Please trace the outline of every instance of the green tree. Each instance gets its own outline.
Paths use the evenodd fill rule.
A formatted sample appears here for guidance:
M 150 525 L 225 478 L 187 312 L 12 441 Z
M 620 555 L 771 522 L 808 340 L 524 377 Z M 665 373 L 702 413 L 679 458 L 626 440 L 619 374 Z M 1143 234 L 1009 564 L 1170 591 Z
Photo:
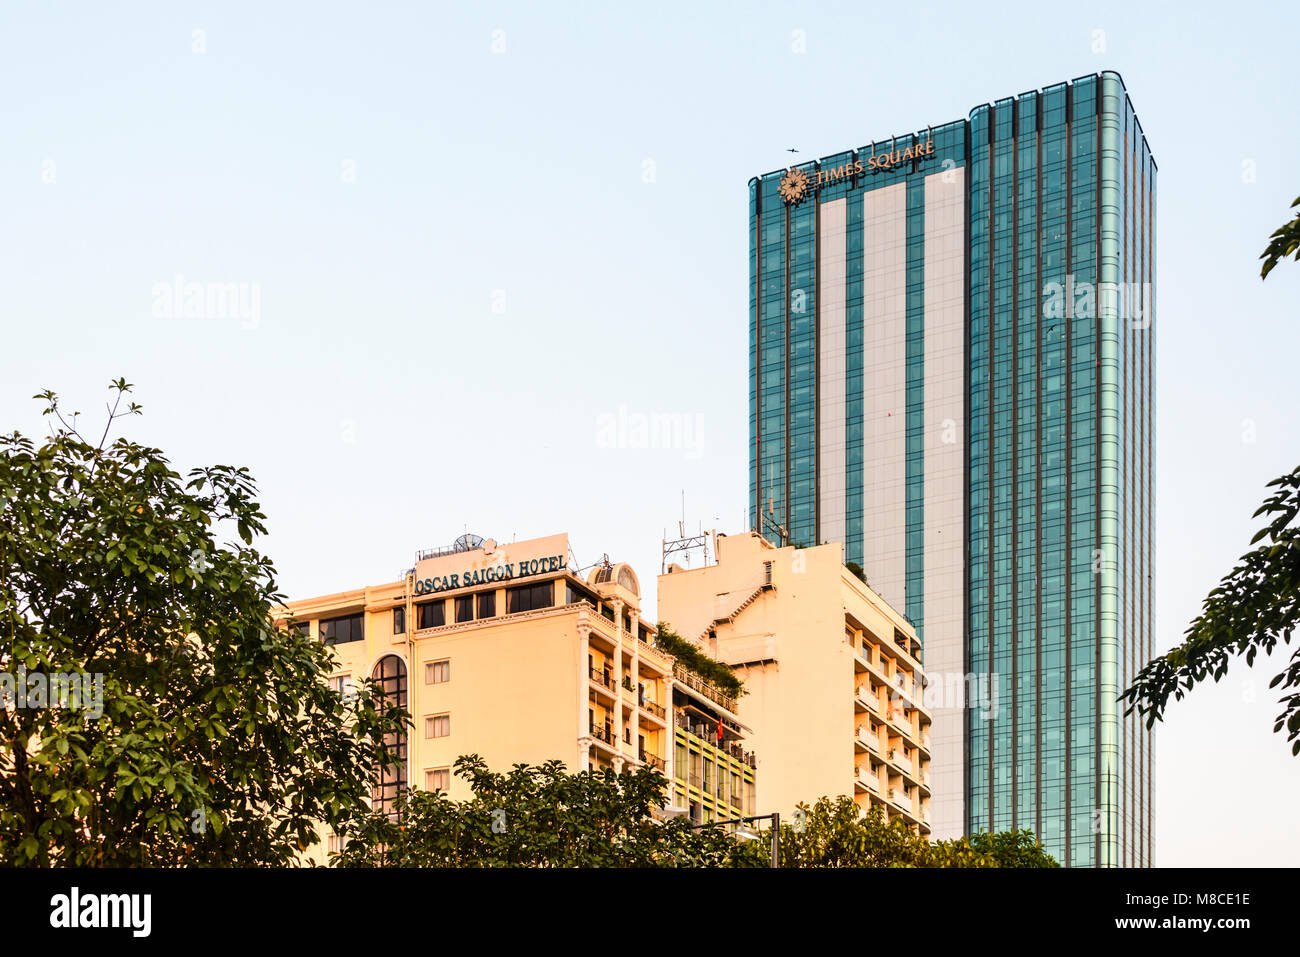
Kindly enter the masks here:
M 1197 684 L 1212 676 L 1216 682 L 1227 674 L 1231 657 L 1243 655 L 1249 667 L 1261 650 L 1270 655 L 1279 641 L 1289 643 L 1300 618 L 1300 529 L 1293 527 L 1300 505 L 1300 467 L 1268 483 L 1275 491 L 1254 514 L 1269 517 L 1250 542 L 1258 546 L 1245 554 L 1204 600 L 1201 614 L 1189 625 L 1181 644 L 1148 663 L 1136 676 L 1121 698 L 1128 703 L 1127 714 L 1136 710 L 1147 718 L 1147 727 L 1162 719 L 1171 697 L 1178 701 Z M 1287 730 L 1293 754 L 1300 754 L 1300 692 L 1293 691 L 1282 698 L 1283 710 L 1276 719 L 1274 731 Z M 1300 649 L 1295 650 L 1287 667 L 1272 679 L 1269 687 L 1300 688 Z
M 869 868 L 902 867 L 946 868 L 1059 867 L 1029 830 L 972 836 L 933 843 L 913 833 L 900 818 L 887 822 L 880 807 L 875 806 L 863 812 L 851 797 L 820 798 L 812 805 L 800 804 L 795 822 L 782 825 L 780 840 L 781 867 L 823 868 L 842 867 Z
M 265 526 L 248 471 L 222 465 L 196 469 L 181 477 L 158 450 L 108 436 L 117 418 L 141 412 L 135 402 L 120 408 L 132 386 L 118 379 L 102 437 L 89 442 L 62 413 L 53 392 L 42 393 L 51 434 L 39 445 L 17 432 L 0 438 L 0 668 L 12 693 L 21 674 L 99 677 L 101 693 L 39 707 L 0 708 L 0 861 L 21 865 L 280 865 L 300 862 L 320 820 L 339 828 L 365 813 L 373 767 L 392 759 L 383 746 L 383 734 L 404 726 L 408 715 L 378 703 L 372 685 L 363 685 L 350 703 L 328 685 L 331 652 L 311 637 L 272 623 L 280 603 L 272 563 L 251 546 Z
M 1291 220 L 1281 226 L 1271 235 L 1269 244 L 1260 258 L 1264 261 L 1261 271 L 1261 278 L 1266 278 L 1277 263 L 1291 255 L 1300 262 L 1300 211 Z M 1291 204 L 1292 208 L 1300 206 L 1300 196 Z
M 1279 642 L 1289 643 L 1300 619 L 1300 531 L 1293 526 L 1300 507 L 1300 467 L 1273 480 L 1266 487 L 1275 489 L 1253 515 L 1268 518 L 1249 543 L 1254 546 L 1205 598 L 1200 615 L 1188 626 L 1181 644 L 1146 664 L 1120 698 L 1127 703 L 1126 714 L 1137 712 L 1145 717 L 1148 729 L 1163 718 L 1171 697 L 1178 701 L 1209 676 L 1217 683 L 1228 673 L 1231 658 L 1243 656 L 1250 667 L 1260 650 L 1270 655 Z M 1286 729 L 1293 755 L 1300 755 L 1300 691 L 1289 690 L 1300 688 L 1300 649 L 1295 650 L 1287 666 L 1271 680 L 1270 686 L 1290 691 L 1279 700 L 1283 707 L 1274 724 L 1274 734 Z M 1277 263 L 1293 253 L 1300 262 L 1300 214 L 1274 232 L 1262 256 L 1261 278 L 1266 278 Z M 1300 205 L 1300 197 L 1291 206 Z
M 471 784 L 472 798 L 454 803 L 441 791 L 413 790 L 401 795 L 393 817 L 374 813 L 344 833 L 344 850 L 331 856 L 332 864 L 348 867 L 659 867 L 764 866 L 768 859 L 760 846 L 735 840 L 722 828 L 692 828 L 684 818 L 657 821 L 652 811 L 664 804 L 667 781 L 655 768 L 641 767 L 616 774 L 609 770 L 569 773 L 558 760 L 535 766 L 516 764 L 508 772 L 492 772 L 477 754 L 457 759 L 454 773 Z

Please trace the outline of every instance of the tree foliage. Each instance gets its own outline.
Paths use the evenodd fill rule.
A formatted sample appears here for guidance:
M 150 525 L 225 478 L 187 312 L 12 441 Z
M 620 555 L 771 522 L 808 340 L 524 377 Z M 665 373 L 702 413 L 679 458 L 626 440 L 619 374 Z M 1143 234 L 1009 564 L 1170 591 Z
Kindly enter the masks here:
M 508 772 L 492 773 L 478 754 L 460 757 L 454 765 L 455 775 L 469 782 L 473 796 L 464 802 L 453 802 L 441 791 L 409 790 L 400 797 L 394 817 L 374 813 L 344 834 L 344 849 L 330 858 L 335 865 L 350 867 L 672 867 L 761 866 L 768 861 L 761 847 L 734 839 L 720 828 L 693 829 L 686 819 L 655 820 L 652 810 L 664 805 L 667 781 L 655 768 L 644 766 L 616 774 L 609 770 L 569 773 L 558 760 L 535 766 L 516 764 Z
M 1293 527 L 1300 504 L 1300 467 L 1267 483 L 1274 490 L 1252 517 L 1269 516 L 1266 524 L 1255 533 L 1250 544 L 1258 546 L 1246 553 L 1204 600 L 1201 613 L 1189 626 L 1180 645 L 1147 663 L 1120 697 L 1128 703 L 1126 715 L 1136 711 L 1145 717 L 1148 729 L 1163 718 L 1171 696 L 1178 701 L 1197 684 L 1212 676 L 1216 683 L 1227 674 L 1231 658 L 1243 656 L 1250 667 L 1259 651 L 1271 654 L 1279 641 L 1288 644 L 1300 618 L 1300 530 Z M 1290 692 L 1279 699 L 1284 708 L 1275 721 L 1274 734 L 1286 729 L 1293 755 L 1300 755 L 1300 691 L 1289 690 L 1300 688 L 1300 649 L 1294 651 L 1286 667 L 1269 684 Z M 1300 211 L 1293 219 L 1274 232 L 1262 256 L 1261 278 L 1266 278 L 1277 263 L 1292 254 L 1300 262 Z M 1300 206 L 1300 196 L 1291 205 Z
M 55 393 L 42 393 L 51 434 L 39 445 L 17 432 L 0 438 L 0 672 L 101 676 L 99 707 L 21 707 L 17 697 L 0 713 L 0 861 L 24 865 L 279 865 L 299 862 L 319 820 L 340 826 L 365 812 L 373 767 L 392 758 L 383 747 L 383 734 L 404 726 L 408 715 L 378 703 L 372 685 L 362 685 L 349 703 L 328 685 L 331 652 L 310 636 L 273 626 L 273 610 L 281 604 L 271 562 L 251 545 L 265 531 L 253 481 L 245 469 L 219 465 L 177 474 L 159 450 L 108 436 L 116 418 L 141 412 L 134 402 L 120 409 L 131 385 L 118 379 L 102 437 L 89 442 L 60 410 Z
M 1261 270 L 1261 278 L 1266 278 L 1279 261 L 1291 256 L 1300 262 L 1300 211 L 1294 217 L 1271 234 L 1270 241 L 1260 258 L 1264 261 Z M 1300 205 L 1300 196 L 1291 205 L 1292 209 Z
M 1148 728 L 1162 718 L 1171 696 L 1178 701 L 1198 683 L 1212 676 L 1217 683 L 1228 671 L 1231 657 L 1244 655 L 1249 667 L 1260 651 L 1270 654 L 1279 642 L 1289 643 L 1300 618 L 1300 530 L 1293 526 L 1300 507 L 1300 467 L 1268 483 L 1275 490 L 1254 514 L 1269 517 L 1250 542 L 1257 547 L 1245 554 L 1204 600 L 1201 614 L 1190 624 L 1180 645 L 1148 663 L 1121 697 L 1128 702 L 1127 714 L 1136 710 L 1146 716 Z M 1282 698 L 1283 710 L 1277 717 L 1274 731 L 1287 730 L 1293 754 L 1300 754 L 1300 692 L 1293 691 Z M 1300 688 L 1300 649 L 1295 650 L 1287 667 L 1272 679 L 1269 687 Z
M 693 828 L 686 819 L 655 820 L 652 809 L 663 806 L 667 782 L 655 768 L 642 767 L 615 775 L 612 771 L 567 772 L 558 760 L 537 766 L 518 764 L 506 773 L 492 773 L 477 754 L 457 759 L 455 774 L 471 783 L 472 798 L 454 803 L 442 792 L 414 791 L 403 794 L 395 818 L 375 813 L 347 834 L 344 850 L 331 856 L 332 864 L 349 867 L 769 867 L 769 832 L 744 841 L 723 823 Z M 887 823 L 878 807 L 863 814 L 852 798 L 845 796 L 800 806 L 796 821 L 783 823 L 779 833 L 781 868 L 876 867 L 1057 867 L 1029 831 L 984 835 L 933 844 L 913 834 L 901 821 Z
M 941 868 L 1059 867 L 1029 830 L 977 835 L 933 843 L 915 834 L 898 817 L 888 823 L 878 805 L 863 812 L 850 796 L 834 798 L 822 797 L 812 805 L 800 804 L 795 822 L 782 824 L 780 840 L 780 862 L 782 867 L 824 868 L 844 867 L 865 868 L 903 867 Z

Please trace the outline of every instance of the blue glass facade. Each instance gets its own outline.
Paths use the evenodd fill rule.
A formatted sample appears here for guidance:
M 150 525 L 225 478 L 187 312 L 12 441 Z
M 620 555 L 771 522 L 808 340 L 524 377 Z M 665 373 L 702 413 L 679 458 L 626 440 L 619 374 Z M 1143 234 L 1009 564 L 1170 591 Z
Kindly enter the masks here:
M 1117 696 L 1152 653 L 1152 520 L 1155 165 L 1119 76 L 1109 71 L 975 108 L 968 119 L 804 165 L 811 188 L 795 201 L 780 193 L 786 170 L 751 181 L 750 501 L 753 526 L 771 538 L 809 544 L 835 539 L 926 638 L 926 619 L 942 613 L 935 544 L 955 529 L 963 542 L 959 648 L 943 650 L 944 665 L 992 682 L 982 707 L 965 707 L 957 735 L 959 777 L 935 782 L 961 791 L 959 826 L 967 832 L 1031 827 L 1058 860 L 1072 866 L 1143 866 L 1152 863 L 1152 736 L 1119 708 Z M 938 473 L 936 372 L 925 365 L 941 352 L 935 255 L 946 247 L 934 223 L 943 171 L 959 179 L 965 234 L 962 239 L 962 520 L 959 528 L 927 516 L 945 490 Z M 817 294 L 832 302 L 817 267 L 828 260 L 820 211 L 841 199 L 844 213 L 843 266 L 843 295 L 834 299 L 832 321 L 818 309 Z M 826 175 L 867 157 L 933 141 L 934 150 L 891 169 L 841 178 Z M 828 418 L 817 392 L 842 371 L 844 415 Z M 819 355 L 827 321 L 844 322 L 844 362 Z M 878 384 L 899 364 L 898 404 Z M 845 472 L 828 483 L 824 460 L 839 466 L 841 445 Z M 897 330 L 883 300 L 901 301 Z

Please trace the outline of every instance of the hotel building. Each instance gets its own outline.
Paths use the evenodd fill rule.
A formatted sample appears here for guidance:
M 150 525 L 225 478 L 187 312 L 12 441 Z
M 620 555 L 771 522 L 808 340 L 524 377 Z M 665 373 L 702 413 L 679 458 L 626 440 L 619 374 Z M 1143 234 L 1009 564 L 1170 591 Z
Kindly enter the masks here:
M 757 805 L 766 813 L 777 812 L 791 821 L 798 805 L 825 796 L 853 795 L 861 807 L 880 806 L 888 820 L 900 818 L 916 833 L 930 836 L 930 714 L 923 702 L 925 679 L 919 659 L 920 645 L 913 626 L 843 564 L 840 544 L 803 549 L 775 546 L 754 533 L 716 537 L 716 564 L 686 571 L 674 565 L 658 579 L 659 619 L 717 659 L 732 666 L 746 687 L 737 707 L 758 757 Z
M 934 701 L 934 835 L 1030 828 L 1066 866 L 1145 866 L 1152 857 L 1152 737 L 1136 717 L 1124 717 L 1116 698 L 1152 653 L 1153 312 L 1156 166 L 1120 76 L 1108 71 L 978 106 L 966 118 L 865 145 L 750 180 L 750 502 L 752 527 L 778 543 L 843 543 L 845 560 L 861 564 L 873 589 L 914 623 L 931 680 L 965 676 L 980 700 Z
M 395 747 L 403 759 L 374 786 L 373 807 L 387 811 L 406 786 L 445 790 L 454 801 L 471 797 L 468 783 L 453 776 L 455 758 L 476 752 L 494 770 L 558 759 L 572 772 L 654 765 L 670 779 L 668 802 L 701 822 L 739 818 L 754 812 L 755 762 L 732 698 L 654 646 L 656 627 L 641 618 L 639 581 L 626 564 L 599 564 L 583 577 L 574 568 L 566 534 L 506 544 L 465 536 L 453 546 L 421 553 L 414 567 L 398 581 L 287 603 L 283 617 L 333 647 L 336 664 L 331 680 L 340 691 L 365 678 L 376 678 L 386 696 L 413 714 L 414 727 Z M 332 835 L 318 858 L 338 844 Z

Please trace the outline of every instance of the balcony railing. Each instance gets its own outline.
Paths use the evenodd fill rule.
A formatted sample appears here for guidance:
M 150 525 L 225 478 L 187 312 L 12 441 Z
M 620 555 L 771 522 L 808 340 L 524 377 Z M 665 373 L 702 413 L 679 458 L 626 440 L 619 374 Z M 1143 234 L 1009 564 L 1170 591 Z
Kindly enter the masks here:
M 652 701 L 647 701 L 641 703 L 641 707 L 654 716 L 662 720 L 666 717 L 666 709 Z
M 604 687 L 611 692 L 616 691 L 616 685 L 611 674 L 594 668 L 589 669 L 591 679 Z
M 895 764 L 900 766 L 909 774 L 914 774 L 913 761 L 910 756 L 905 756 L 901 749 L 891 749 L 888 754 L 888 759 Z
M 613 745 L 613 738 L 612 725 L 608 724 L 602 726 L 594 725 L 589 728 L 590 736 L 612 747 Z
M 736 700 L 734 696 L 728 694 L 684 666 L 679 662 L 674 662 L 673 673 L 676 679 L 727 710 L 734 712 L 736 708 Z
M 756 768 L 756 758 L 755 753 L 744 749 L 738 742 L 719 743 L 716 737 L 716 725 L 710 726 L 702 721 L 692 721 L 689 716 L 680 711 L 674 711 L 674 725 L 692 734 L 706 744 L 752 768 Z
M 664 760 L 659 756 L 645 751 L 641 751 L 639 757 L 642 762 L 662 772 L 666 767 Z
M 742 763 L 747 765 L 752 768 L 756 766 L 756 760 L 753 752 L 745 750 L 737 743 L 732 742 L 721 749 L 729 755 Z
M 894 709 L 891 715 L 891 721 L 909 735 L 913 734 L 912 720 L 910 714 L 901 706 L 895 705 Z
M 889 794 L 889 799 L 895 803 L 901 806 L 911 813 L 913 807 L 912 796 L 906 793 L 900 788 L 891 788 Z

